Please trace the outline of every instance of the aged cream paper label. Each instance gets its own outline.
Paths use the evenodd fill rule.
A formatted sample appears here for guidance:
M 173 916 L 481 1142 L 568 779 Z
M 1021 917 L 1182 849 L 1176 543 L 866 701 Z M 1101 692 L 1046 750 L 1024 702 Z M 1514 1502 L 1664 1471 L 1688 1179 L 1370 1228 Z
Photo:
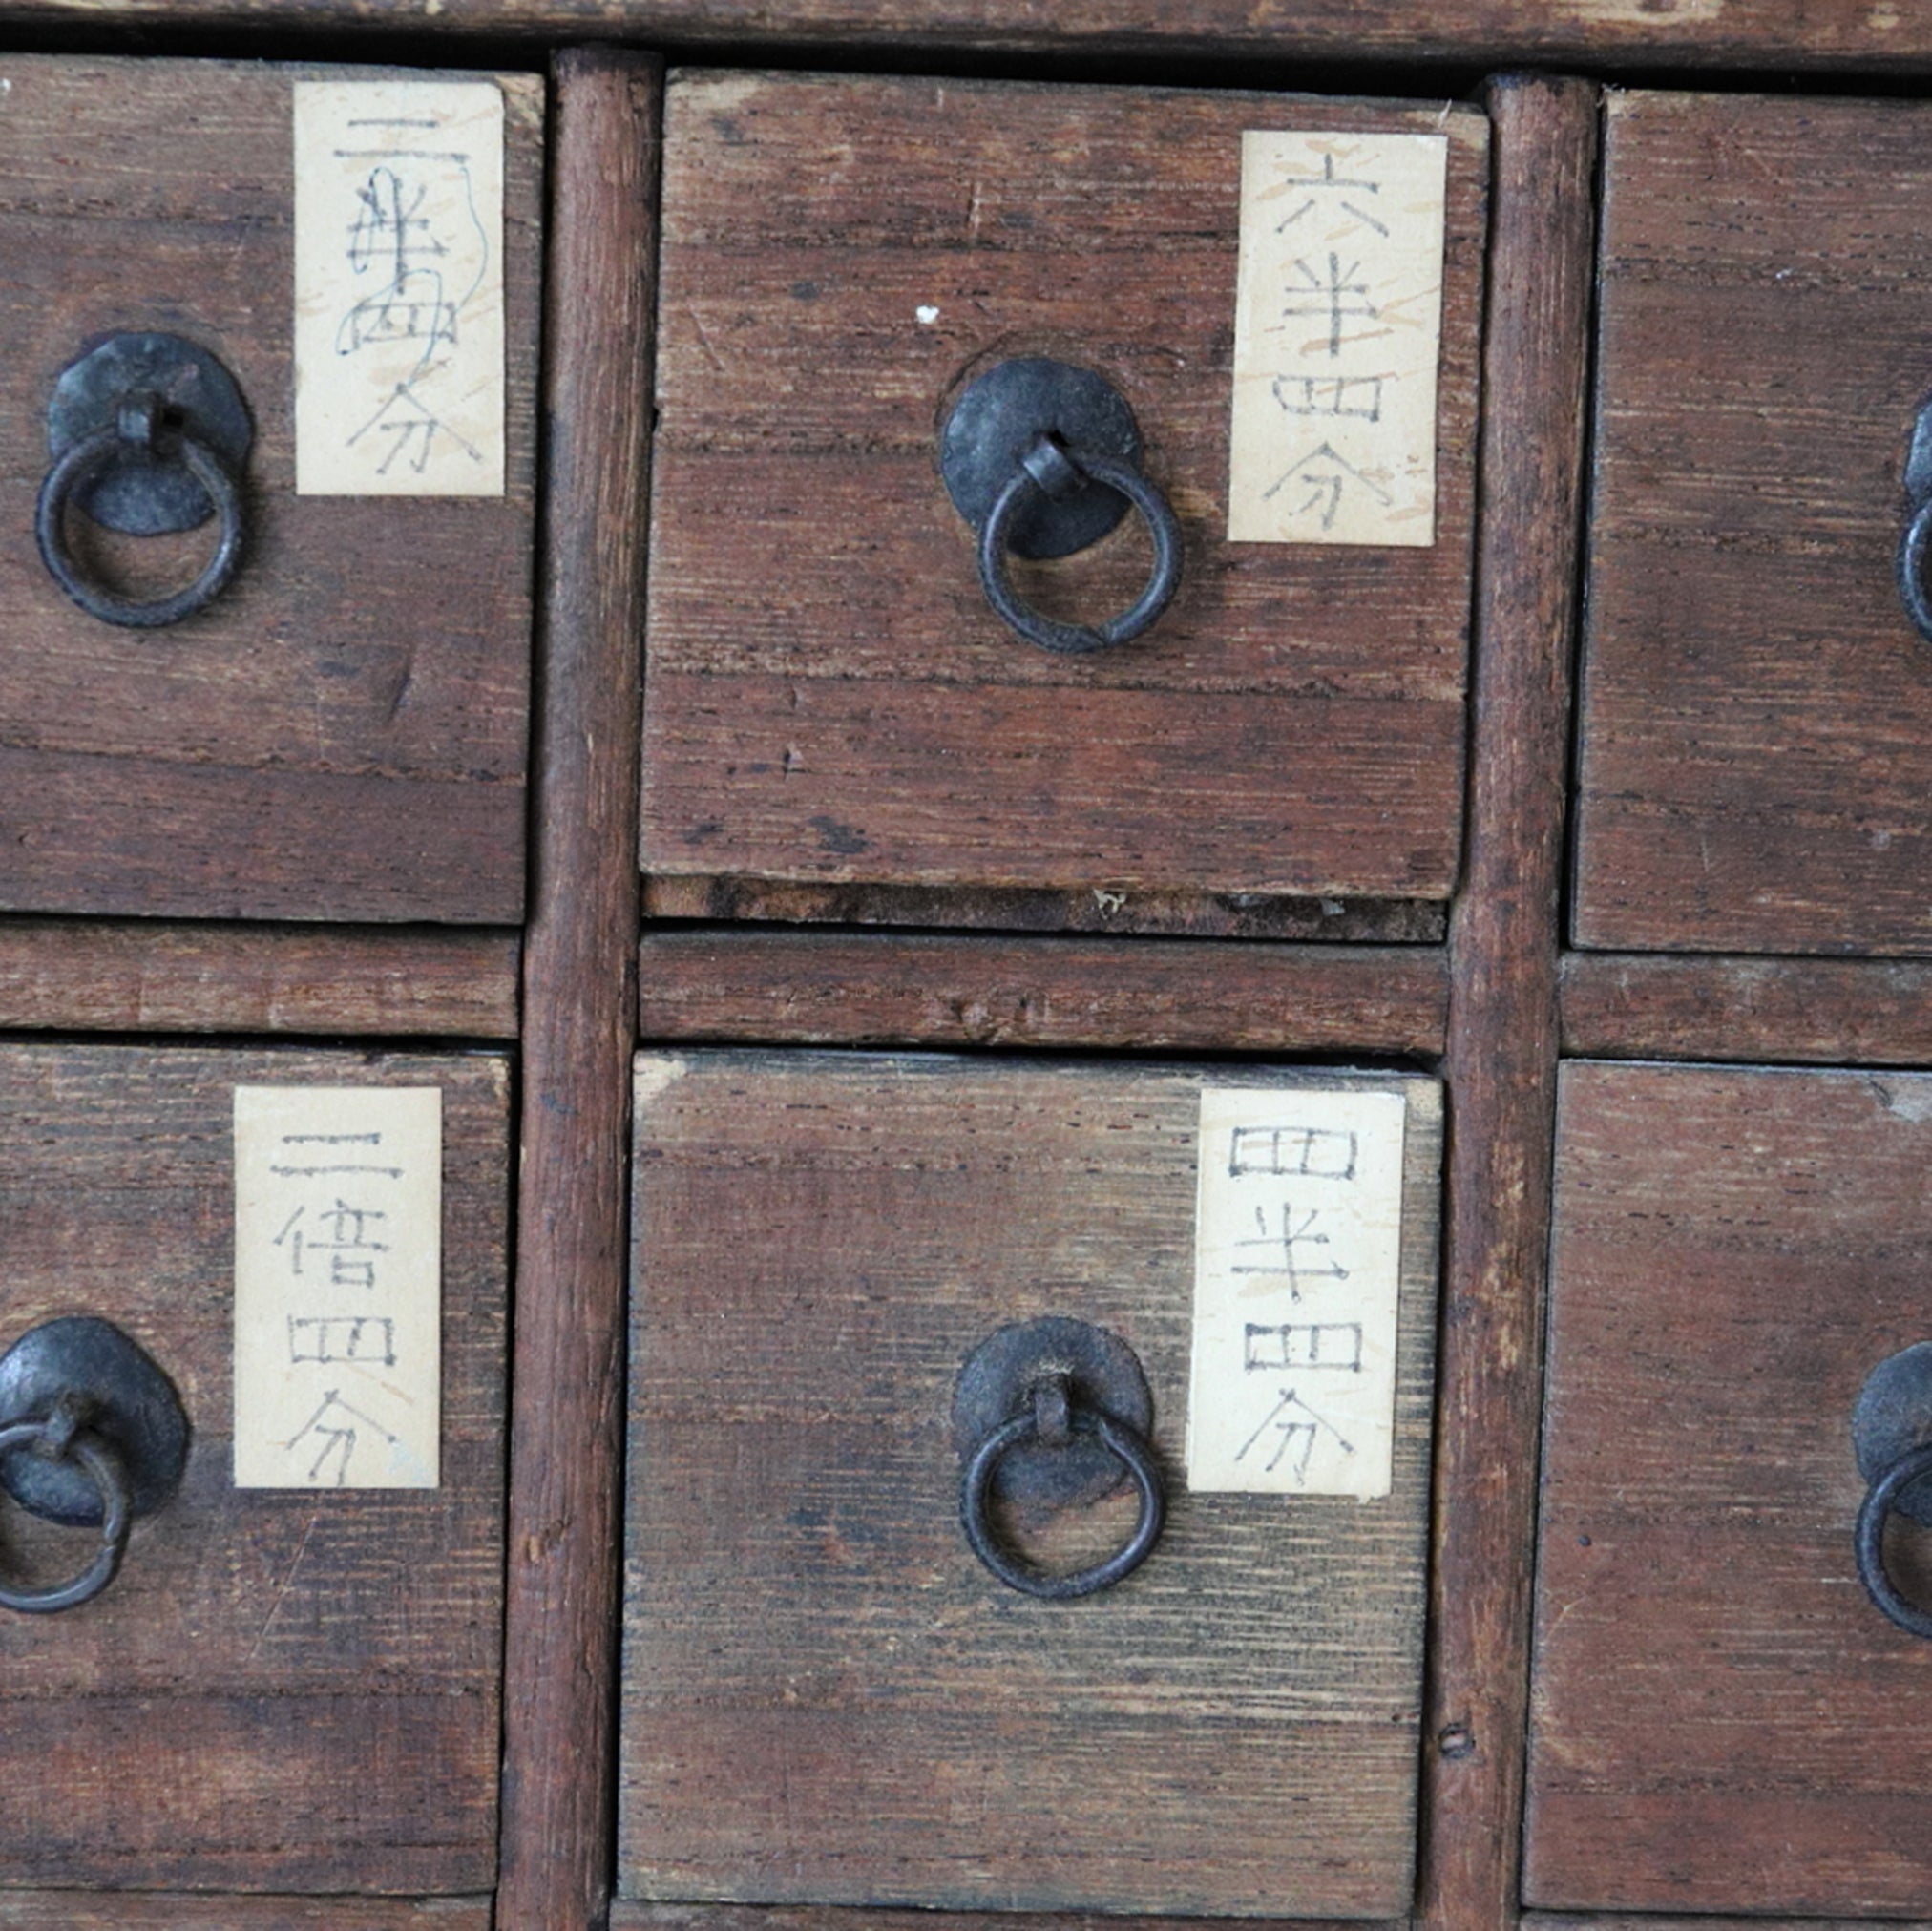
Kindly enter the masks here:
M 1186 1459 L 1190 1490 L 1383 1497 L 1392 1486 L 1405 1104 L 1402 1095 L 1354 1088 L 1207 1087 L 1200 1102 L 1195 1289 Z
M 1437 383 L 1439 351 L 1447 138 L 1437 135 L 1249 132 L 1243 134 L 1239 259 L 1232 394 L 1228 536 L 1231 541 L 1424 546 L 1434 543 Z
M 439 1484 L 441 1294 L 441 1093 L 436 1088 L 242 1086 L 234 1092 L 235 1213 L 234 1481 L 242 1488 L 433 1488 Z
M 503 99 L 494 82 L 385 81 L 296 83 L 294 90 L 296 453 L 298 495 L 501 495 L 504 492 Z

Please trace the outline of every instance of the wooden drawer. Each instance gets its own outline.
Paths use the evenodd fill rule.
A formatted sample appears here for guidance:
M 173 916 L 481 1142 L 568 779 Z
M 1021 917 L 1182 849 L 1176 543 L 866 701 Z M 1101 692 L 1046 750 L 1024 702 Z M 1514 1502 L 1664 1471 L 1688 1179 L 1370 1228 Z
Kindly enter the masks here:
M 1932 1842 L 1922 1823 L 1932 1753 L 1923 1714 L 1932 1692 L 1932 1645 L 1893 1627 L 1860 1588 L 1852 1537 L 1865 1489 L 1852 1451 L 1851 1417 L 1867 1374 L 1886 1357 L 1929 1336 L 1924 1268 L 1932 1223 L 1924 1177 L 1932 1147 L 1932 1076 L 1584 1064 L 1564 1068 L 1560 1107 L 1526 1880 L 1529 1901 L 1547 1907 L 1925 1917 L 1932 1909 Z M 1895 1526 L 1889 1547 L 1899 1584 L 1928 1599 L 1924 1544 Z
M 1597 444 L 1584 687 L 1575 935 L 1586 946 L 1746 952 L 1923 952 L 1932 942 L 1932 848 L 1922 805 L 1932 777 L 1932 648 L 1905 616 L 1894 572 L 1907 505 L 1902 474 L 1916 416 L 1932 392 L 1920 302 L 1932 263 L 1932 109 L 1923 104 L 1636 94 L 1611 95 L 1606 127 Z
M 478 204 L 476 255 L 501 247 L 506 357 L 504 488 L 495 495 L 297 494 L 295 451 L 294 90 L 302 80 L 394 77 L 394 71 L 6 57 L 0 64 L 0 253 L 10 265 L 0 306 L 0 591 L 10 642 L 0 671 L 0 908 L 203 917 L 514 923 L 520 916 L 533 530 L 543 91 L 535 75 L 457 75 L 501 94 L 504 188 L 500 238 Z M 50 470 L 48 404 L 62 372 L 107 335 L 169 333 L 213 354 L 238 384 L 254 434 L 240 484 L 247 535 L 237 577 L 206 609 L 164 629 L 124 629 L 90 615 L 64 595 L 35 546 L 36 502 Z M 391 155 L 399 135 L 372 130 L 365 231 L 349 196 L 341 216 L 346 313 L 390 269 L 410 299 L 379 321 L 393 335 L 426 327 L 415 303 L 437 234 L 410 228 L 414 162 Z M 146 597 L 193 578 L 214 547 L 213 525 L 184 535 L 110 536 L 75 509 L 62 522 L 93 571 Z M 399 390 L 390 414 L 366 430 L 398 473 L 415 464 L 442 419 Z M 462 333 L 476 319 L 454 294 L 434 327 Z
M 668 913 L 1435 936 L 1459 861 L 1487 121 L 1475 111 L 1276 96 L 689 72 L 668 85 L 641 848 L 649 908 Z M 1255 129 L 1325 131 L 1337 178 L 1303 196 L 1321 233 L 1308 275 L 1348 284 L 1369 227 L 1344 209 L 1349 156 L 1376 133 L 1447 136 L 1434 542 L 1394 547 L 1227 539 L 1242 134 Z M 1186 559 L 1178 599 L 1144 637 L 1089 656 L 1053 655 L 1008 631 L 980 591 L 973 528 L 954 509 L 936 465 L 940 432 L 963 388 L 1002 361 L 1051 357 L 1098 371 L 1127 399 L 1144 440 L 1144 468 L 1176 508 Z M 1137 515 L 1100 544 L 1058 562 L 1013 566 L 1024 596 L 1091 624 L 1133 603 L 1151 552 Z
M 1 1346 L 53 1317 L 89 1313 L 113 1322 L 149 1353 L 177 1387 L 193 1433 L 182 1485 L 163 1508 L 136 1522 L 120 1575 L 94 1601 L 57 1615 L 0 1614 L 0 1886 L 349 1894 L 487 1892 L 494 1884 L 502 1582 L 509 1064 L 504 1057 L 63 1045 L 0 1048 L 5 1182 L 0 1187 L 0 1244 L 8 1259 Z M 444 1152 L 441 1486 L 426 1489 L 240 1489 L 234 1484 L 231 1312 L 236 1211 L 230 1117 L 237 1084 L 440 1087 Z M 11 1585 L 71 1572 L 88 1533 L 44 1525 L 0 1496 L 0 1562 Z M 23 1923 L 69 1921 L 27 1898 Z M 342 1922 L 387 1923 L 345 1903 Z M 75 1901 L 72 1921 L 118 1907 Z
M 1261 1088 L 1291 1113 L 1300 1087 L 1351 1077 L 858 1055 L 718 1051 L 640 1060 L 620 1890 L 634 1898 L 1397 1918 L 1410 1906 L 1426 1528 L 1440 1099 L 1426 1080 L 1355 1075 L 1356 1087 L 1405 1095 L 1394 1489 L 1382 1498 L 1186 1492 L 1179 1476 L 1193 1280 L 1197 1138 L 1204 1084 Z M 1152 1385 L 1154 1451 L 1167 1473 L 1168 1526 L 1144 1568 L 1081 1602 L 1044 1602 L 1005 1587 L 976 1563 L 963 1535 L 951 1401 L 963 1360 L 996 1329 L 1050 1314 L 1092 1322 L 1129 1343 Z M 1092 1561 L 1127 1532 L 1138 1505 L 1131 1493 L 1026 1531 L 1064 1566 Z

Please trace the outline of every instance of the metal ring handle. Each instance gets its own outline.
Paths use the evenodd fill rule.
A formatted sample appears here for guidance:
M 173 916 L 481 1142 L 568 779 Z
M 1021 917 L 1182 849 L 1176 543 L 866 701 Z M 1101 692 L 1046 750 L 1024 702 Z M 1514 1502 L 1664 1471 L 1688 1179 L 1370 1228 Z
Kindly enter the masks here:
M 1928 549 L 1932 549 L 1932 497 L 1920 504 L 1907 522 L 1900 538 L 1898 555 L 1898 573 L 1900 595 L 1906 612 L 1922 637 L 1932 642 L 1932 593 L 1927 593 L 1926 575 Z
M 1031 467 L 1018 467 L 997 498 L 979 532 L 978 565 L 983 591 L 994 611 L 1020 637 L 1043 649 L 1063 654 L 1083 654 L 1124 643 L 1141 635 L 1163 614 L 1178 590 L 1182 574 L 1183 543 L 1179 523 L 1163 492 L 1134 465 L 1106 456 L 1061 451 L 1062 459 L 1083 478 L 1118 491 L 1141 512 L 1154 543 L 1154 557 L 1147 583 L 1138 600 L 1126 611 L 1098 626 L 1076 625 L 1050 619 L 1017 595 L 1007 576 L 1008 534 L 1018 511 L 1033 496 L 1048 493 Z
M 176 450 L 181 462 L 207 493 L 220 517 L 220 539 L 210 560 L 192 583 L 166 598 L 149 600 L 122 598 L 94 581 L 81 571 L 66 545 L 65 513 L 77 488 L 108 469 L 125 444 L 120 430 L 107 427 L 73 444 L 55 463 L 43 483 L 36 509 L 36 535 L 42 557 L 51 575 L 75 603 L 101 621 L 124 627 L 154 628 L 176 623 L 204 607 L 227 585 L 240 560 L 244 539 L 244 514 L 240 488 L 222 459 L 206 444 L 191 434 L 180 434 Z
M 1855 1548 L 1860 1579 L 1875 1606 L 1899 1627 L 1915 1635 L 1932 1639 L 1932 1614 L 1907 1602 L 1896 1588 L 1884 1564 L 1882 1542 L 1885 1525 L 1897 1499 L 1915 1482 L 1932 1473 L 1932 1443 L 1926 1443 L 1897 1459 L 1871 1484 L 1858 1515 L 1855 1531 Z
M 1120 1582 L 1143 1562 L 1158 1541 L 1165 1523 L 1165 1492 L 1149 1444 L 1135 1430 L 1096 1410 L 1076 1407 L 1066 1417 L 1072 1432 L 1095 1435 L 1132 1475 L 1141 1496 L 1140 1513 L 1130 1540 L 1105 1561 L 1085 1569 L 1056 1575 L 1012 1556 L 997 1541 L 987 1515 L 987 1500 L 998 1465 L 1009 1452 L 1033 1440 L 1040 1431 L 1031 1408 L 1013 1416 L 988 1435 L 969 1459 L 961 1480 L 961 1523 L 967 1541 L 979 1560 L 998 1580 L 1015 1589 L 1046 1600 L 1068 1600 L 1085 1596 Z
M 101 1545 L 91 1564 L 68 1582 L 39 1589 L 21 1589 L 0 1582 L 0 1607 L 26 1613 L 55 1613 L 79 1606 L 103 1591 L 116 1575 L 126 1547 L 132 1514 L 132 1497 L 119 1458 L 96 1436 L 86 1431 L 69 1434 L 54 1420 L 29 1420 L 0 1426 L 0 1452 L 57 1441 L 60 1455 L 78 1463 L 94 1481 L 102 1501 Z

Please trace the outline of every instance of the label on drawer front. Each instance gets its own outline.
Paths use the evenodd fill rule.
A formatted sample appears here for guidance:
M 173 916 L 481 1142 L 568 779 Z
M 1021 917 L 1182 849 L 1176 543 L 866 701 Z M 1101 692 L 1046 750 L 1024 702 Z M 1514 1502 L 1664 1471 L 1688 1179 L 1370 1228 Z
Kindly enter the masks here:
M 1383 1497 L 1392 1486 L 1405 1103 L 1401 1095 L 1358 1088 L 1205 1088 L 1200 1096 L 1195 1291 L 1186 1458 L 1190 1490 Z
M 441 1092 L 436 1088 L 243 1086 L 234 1092 L 235 1210 L 234 1480 L 239 1488 L 433 1488 L 439 1484 L 441 1297 Z
M 1243 135 L 1239 262 L 1232 392 L 1228 534 L 1229 540 L 1423 547 L 1434 543 L 1437 390 L 1440 332 L 1447 141 L 1441 135 L 1249 132 Z
M 297 83 L 294 87 L 296 493 L 328 495 L 500 495 L 504 493 L 503 100 L 494 82 L 388 81 Z

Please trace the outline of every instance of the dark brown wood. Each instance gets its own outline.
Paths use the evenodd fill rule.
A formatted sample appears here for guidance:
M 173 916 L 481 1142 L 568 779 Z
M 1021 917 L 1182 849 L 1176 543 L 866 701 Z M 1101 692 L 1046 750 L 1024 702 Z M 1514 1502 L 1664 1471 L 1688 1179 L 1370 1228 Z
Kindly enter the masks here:
M 618 1899 L 610 1913 L 610 1931 L 1210 1931 L 1227 1921 L 1087 1914 L 1028 1915 L 990 1912 L 954 1913 L 872 1908 L 861 1914 L 848 1908 L 655 1903 Z M 1296 1919 L 1294 1931 L 1398 1931 L 1408 1921 L 1319 1920 Z
M 223 1895 L 211 1897 L 156 1894 L 90 1894 L 72 1891 L 0 1893 L 0 1931 L 492 1931 L 492 1908 L 490 1897 L 371 1900 L 338 1896 L 321 1899 Z
M 1586 84 L 1535 78 L 1500 81 L 1489 90 L 1497 159 L 1484 373 L 1484 514 L 1479 547 L 1477 666 L 1467 868 L 1451 923 L 1449 1241 L 1438 1403 L 1431 1695 L 1426 1727 L 1422 1921 L 1438 1931 L 1496 1931 L 1514 1916 L 1527 1666 L 1528 1547 L 1534 1527 L 1540 1322 L 1557 1049 L 1558 880 L 1562 853 L 1570 638 L 1587 343 L 1597 91 Z
M 1656 1931 L 1655 1919 L 1636 1915 L 1544 1913 L 1528 1912 L 1519 1920 L 1522 1931 Z M 1709 1916 L 1671 1916 L 1670 1931 L 1816 1931 L 1816 1921 L 1771 1917 L 1731 1918 Z M 1892 1919 L 1881 1921 L 1838 1921 L 1833 1931 L 1928 1931 L 1927 1921 Z
M 1471 110 L 1257 95 L 689 73 L 670 89 L 642 840 L 646 873 L 839 884 L 962 887 L 1124 895 L 1113 928 L 1131 930 L 1143 893 L 1442 900 L 1458 867 L 1487 122 Z M 1287 125 L 1446 133 L 1449 174 L 1435 545 L 1391 550 L 1225 541 L 1241 131 Z M 978 583 L 973 537 L 935 473 L 935 432 L 958 388 L 997 361 L 1030 352 L 1097 367 L 1129 398 L 1146 443 L 1145 468 L 1175 501 L 1187 536 L 1186 578 L 1174 604 L 1146 638 L 1114 652 L 1061 658 L 1018 641 L 990 612 Z M 1147 547 L 1133 518 L 1090 554 L 1033 570 L 1032 594 L 1073 615 L 1126 608 L 1144 580 Z
M 1323 1051 L 1438 1054 L 1442 1049 L 1448 991 L 1447 956 L 1440 949 L 1289 947 L 1186 942 L 1124 947 L 1111 942 L 781 933 L 646 933 L 640 961 L 640 1031 L 647 1039 L 731 1039 L 816 1043 L 1129 1047 L 1174 1050 Z
M 1576 938 L 1589 947 L 1755 953 L 1932 950 L 1932 844 L 1922 805 L 1932 783 L 1932 677 L 1895 584 L 1905 451 L 1927 386 L 1919 299 L 1932 265 L 1932 106 L 1634 93 L 1611 97 L 1606 124 L 1599 419 L 1581 747 Z
M 297 78 L 345 70 L 6 56 L 0 63 L 0 250 L 9 263 L 0 312 L 0 596 L 10 645 L 0 659 L 0 906 L 99 914 L 512 924 L 521 916 L 543 101 L 535 77 L 504 74 L 510 491 L 499 500 L 297 497 L 292 472 L 292 88 Z M 165 328 L 202 343 L 232 370 L 249 401 L 257 435 L 246 482 L 252 534 L 235 584 L 206 612 L 159 635 L 109 627 L 71 605 L 40 560 L 33 535 L 35 499 L 48 466 L 44 414 L 54 379 L 94 339 L 116 328 Z
M 1439 944 L 1447 934 L 1446 907 L 1429 901 L 1278 898 L 1250 892 L 1209 896 L 1187 890 L 1151 892 L 1091 888 L 1074 890 L 817 885 L 744 878 L 670 876 L 643 880 L 643 907 L 646 919 L 884 925 L 907 928 L 963 926 L 1011 933 L 1094 933 L 1211 939 L 1233 938 L 1362 944 Z
M 1844 1916 L 1922 1913 L 1932 1896 L 1932 1837 L 1921 1827 L 1932 1749 L 1922 1714 L 1932 1673 L 1932 1647 L 1897 1629 L 1865 1599 L 1853 1559 L 1852 1527 L 1864 1492 L 1850 1443 L 1850 1416 L 1865 1376 L 1883 1357 L 1926 1338 L 1925 1252 L 1932 1242 L 1932 1079 L 1914 1075 L 1575 1064 L 1564 1071 L 1551 1283 L 1548 1403 L 1537 1595 L 1537 1673 L 1524 1897 L 1541 1906 Z M 1924 1564 L 1895 1541 L 1895 1558 L 1923 1597 Z
M 514 1039 L 516 1035 L 519 942 L 514 933 L 195 925 L 141 921 L 21 919 L 0 922 L 0 1027 L 10 1029 L 175 1033 L 288 1033 Z
M 534 913 L 525 944 L 522 1150 L 506 1674 L 508 1707 L 500 1923 L 569 1931 L 598 1923 L 608 1893 L 618 1599 L 629 1062 L 636 1020 L 638 661 L 648 415 L 660 64 L 645 55 L 575 51 L 559 54 L 555 74 L 557 116 L 549 289 L 547 586 L 536 731 L 538 799 Z
M 1143 0 L 1087 0 L 1077 19 L 1030 0 L 790 0 L 780 10 L 764 0 L 445 0 L 432 17 L 420 0 L 220 0 L 196 9 L 198 21 L 252 29 L 333 27 L 371 34 L 438 31 L 550 37 L 611 33 L 665 47 L 740 43 L 957 51 L 1031 54 L 1256 55 L 1282 61 L 1447 61 L 1469 69 L 1538 62 L 1594 70 L 1621 65 L 1694 72 L 1726 67 L 1922 73 L 1932 70 L 1932 22 L 1907 3 L 1821 7 L 1800 0 L 1460 0 L 1426 8 L 1411 0 L 1296 0 L 1296 4 L 1257 6 L 1250 0 L 1201 0 L 1186 9 L 1149 8 Z M 0 18 L 80 28 L 99 25 L 103 0 L 8 0 Z M 179 0 L 114 0 L 116 21 L 177 25 Z
M 92 1312 L 116 1322 L 151 1353 L 178 1387 L 194 1434 L 181 1490 L 164 1510 L 135 1526 L 121 1575 L 95 1604 L 58 1618 L 0 1618 L 0 1885 L 339 1892 L 480 1892 L 494 1877 L 499 1702 L 510 1066 L 502 1057 L 14 1044 L 0 1054 L 8 1182 L 0 1196 L 7 1341 L 54 1314 Z M 444 1308 L 442 1486 L 433 1490 L 237 1490 L 232 1481 L 233 1086 L 297 1083 L 438 1085 L 444 1097 Z M 71 1563 L 72 1533 L 34 1526 L 9 1505 L 8 1562 Z
M 1565 1054 L 1600 1058 L 1695 1059 L 1738 1061 L 1769 1060 L 1825 1064 L 1922 1065 L 1932 1062 L 1932 964 L 1887 960 L 1843 961 L 1757 957 L 1729 958 L 1570 953 L 1562 964 L 1562 1032 Z
M 1050 1312 L 1075 1314 L 1122 1334 L 1139 1354 L 1154 1393 L 1156 1449 L 1170 1471 L 1183 1465 L 1201 1085 L 1216 1077 L 1187 1069 L 911 1056 L 715 1052 L 640 1059 L 620 1889 L 743 1900 L 1388 1918 L 1411 1898 L 1440 1132 L 1438 1088 L 1415 1078 L 1368 1081 L 1408 1096 L 1394 1493 L 1382 1500 L 1191 1493 L 1170 1480 L 1168 1528 L 1148 1564 L 1125 1585 L 1077 1606 L 1032 1603 L 990 1579 L 961 1537 L 949 1408 L 960 1362 L 999 1325 Z M 1328 1076 L 1245 1070 L 1224 1078 L 1292 1090 Z M 1106 1504 L 1101 1534 L 1121 1534 L 1132 1494 Z

